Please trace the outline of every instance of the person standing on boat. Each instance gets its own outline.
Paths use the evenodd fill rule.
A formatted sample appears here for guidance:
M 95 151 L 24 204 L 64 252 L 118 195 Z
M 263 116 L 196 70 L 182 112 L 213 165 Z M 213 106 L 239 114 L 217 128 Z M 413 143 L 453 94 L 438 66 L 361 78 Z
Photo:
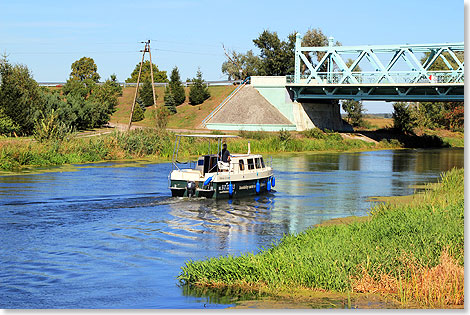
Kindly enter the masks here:
M 230 161 L 231 157 L 230 158 L 230 153 L 227 148 L 227 144 L 225 142 L 222 147 L 222 151 L 220 152 L 219 153 L 219 159 L 223 160 L 222 161 L 222 162 L 227 163 Z

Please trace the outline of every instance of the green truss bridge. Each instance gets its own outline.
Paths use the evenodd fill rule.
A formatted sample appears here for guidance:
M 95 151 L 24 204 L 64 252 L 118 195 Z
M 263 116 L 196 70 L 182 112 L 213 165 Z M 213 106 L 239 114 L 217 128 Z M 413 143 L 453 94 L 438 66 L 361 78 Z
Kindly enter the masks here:
M 419 45 L 379 45 L 357 46 L 333 46 L 333 38 L 329 38 L 329 46 L 323 47 L 301 47 L 301 35 L 297 33 L 295 51 L 295 74 L 286 78 L 286 87 L 292 91 L 294 100 L 347 99 L 364 100 L 405 101 L 464 101 L 464 62 L 463 57 L 464 43 L 423 44 Z

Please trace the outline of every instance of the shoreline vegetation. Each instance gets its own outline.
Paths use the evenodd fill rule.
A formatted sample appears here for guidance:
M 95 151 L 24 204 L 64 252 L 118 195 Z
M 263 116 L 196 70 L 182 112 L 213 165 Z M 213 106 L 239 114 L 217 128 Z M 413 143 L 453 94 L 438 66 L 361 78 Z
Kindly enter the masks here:
M 425 191 L 399 201 L 373 204 L 367 217 L 349 218 L 328 222 L 295 235 L 288 235 L 255 254 L 249 253 L 238 256 L 225 256 L 199 261 L 187 261 L 178 278 L 182 285 L 205 290 L 237 290 L 270 296 L 276 300 L 290 300 L 295 303 L 300 292 L 303 300 L 308 302 L 308 296 L 316 297 L 323 292 L 327 295 L 340 294 L 349 301 L 352 296 L 378 295 L 394 301 L 404 308 L 463 308 L 464 302 L 464 169 L 454 169 L 442 174 L 439 183 L 426 185 Z
M 18 171 L 26 167 L 38 167 L 85 163 L 104 161 L 111 161 L 135 159 L 170 160 L 173 154 L 175 134 L 170 131 L 155 129 L 138 129 L 128 132 L 113 131 L 108 134 L 91 137 L 77 137 L 70 134 L 61 139 L 53 139 L 41 142 L 23 138 L 7 138 L 0 140 L 0 170 L 7 171 Z M 239 138 L 227 140 L 231 152 L 241 153 L 246 151 L 248 142 L 250 142 L 252 152 L 263 153 L 302 152 L 334 152 L 357 151 L 384 149 L 396 149 L 410 146 L 395 139 L 382 138 L 378 141 L 365 141 L 351 137 L 347 138 L 336 132 L 324 132 L 318 129 L 311 129 L 301 132 L 291 132 L 239 131 Z M 208 153 L 208 142 L 204 139 L 185 138 L 181 140 L 179 156 L 186 159 Z M 424 135 L 401 140 L 405 142 L 419 144 L 423 147 L 437 147 L 460 146 L 460 141 L 454 141 L 451 146 L 450 141 L 445 141 L 436 135 L 430 136 Z M 216 142 L 211 145 L 212 153 L 217 151 Z M 212 134 L 222 134 L 220 131 Z

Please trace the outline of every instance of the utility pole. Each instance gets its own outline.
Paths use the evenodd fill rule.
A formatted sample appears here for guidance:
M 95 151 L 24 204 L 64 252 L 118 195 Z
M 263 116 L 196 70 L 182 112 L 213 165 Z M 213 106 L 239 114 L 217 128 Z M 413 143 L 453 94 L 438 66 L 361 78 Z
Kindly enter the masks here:
M 136 89 L 130 115 L 128 127 L 128 131 L 130 130 L 132 123 L 132 119 L 135 107 L 137 97 L 138 93 L 141 74 L 145 53 L 147 52 L 149 53 L 150 61 L 151 78 L 153 97 L 154 104 L 155 114 L 157 117 L 156 102 L 156 97 L 154 84 L 153 67 L 151 56 L 150 44 L 150 40 L 149 40 L 145 42 L 140 42 L 145 44 L 144 50 L 140 50 L 140 52 L 143 52 L 142 59 L 140 65 L 137 81 Z

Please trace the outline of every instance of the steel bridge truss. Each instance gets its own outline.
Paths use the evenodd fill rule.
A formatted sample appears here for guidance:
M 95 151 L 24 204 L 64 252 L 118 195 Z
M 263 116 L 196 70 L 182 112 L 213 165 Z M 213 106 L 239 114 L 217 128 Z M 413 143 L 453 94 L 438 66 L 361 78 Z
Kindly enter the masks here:
M 464 52 L 464 43 L 429 44 L 421 45 L 383 45 L 361 46 L 333 46 L 333 38 L 329 38 L 329 45 L 325 47 L 301 47 L 301 35 L 297 33 L 295 51 L 295 76 L 287 76 L 287 85 L 293 92 L 295 99 L 360 99 L 398 101 L 463 101 L 464 95 L 464 62 L 458 58 L 459 52 Z M 431 70 L 438 60 L 442 60 L 447 70 Z M 366 70 L 360 70 L 359 65 L 365 66 Z M 354 56 L 346 60 L 346 56 Z

